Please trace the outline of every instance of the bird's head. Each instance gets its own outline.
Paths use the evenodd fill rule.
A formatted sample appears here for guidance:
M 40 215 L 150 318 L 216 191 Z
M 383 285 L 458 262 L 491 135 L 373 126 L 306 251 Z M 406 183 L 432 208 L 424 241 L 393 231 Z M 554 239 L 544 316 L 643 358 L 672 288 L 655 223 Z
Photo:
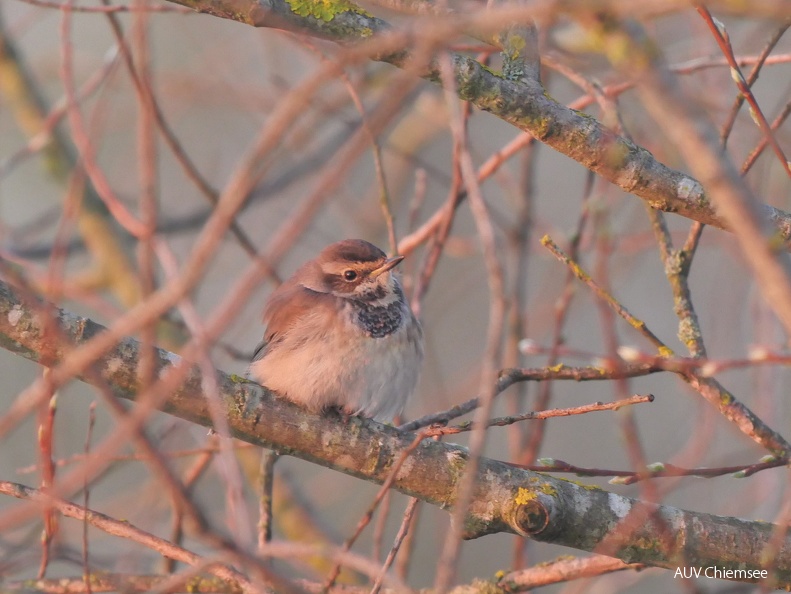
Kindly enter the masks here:
M 305 265 L 298 275 L 300 284 L 311 290 L 322 293 L 331 294 L 337 297 L 377 303 L 384 305 L 400 298 L 400 287 L 392 269 L 403 260 L 403 255 L 390 258 L 380 249 L 365 240 L 349 239 L 329 245 L 312 261 Z

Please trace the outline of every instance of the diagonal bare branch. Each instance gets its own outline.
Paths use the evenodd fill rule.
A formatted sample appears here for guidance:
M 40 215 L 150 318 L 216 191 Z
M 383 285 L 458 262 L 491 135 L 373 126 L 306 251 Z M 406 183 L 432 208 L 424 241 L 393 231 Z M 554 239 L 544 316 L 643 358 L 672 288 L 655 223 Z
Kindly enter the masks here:
M 763 550 L 770 545 L 776 525 L 711 515 L 638 501 L 593 487 L 581 485 L 513 467 L 493 459 L 479 459 L 476 487 L 464 524 L 464 538 L 474 538 L 498 532 L 508 532 L 592 552 L 605 540 L 612 546 L 614 527 L 632 515 L 659 517 L 660 522 L 646 522 L 618 538 L 612 553 L 625 561 L 675 569 L 679 563 L 725 570 L 761 570 Z M 357 418 L 344 425 L 336 417 L 312 415 L 251 382 L 218 372 L 218 380 L 230 431 L 239 439 L 274 449 L 379 484 L 387 479 L 394 464 L 415 441 L 416 435 Z M 0 347 L 37 361 L 47 352 L 46 364 L 56 366 L 66 353 L 97 338 L 106 329 L 88 319 L 51 307 L 62 341 L 54 346 L 51 332 L 45 333 L 41 304 L 27 304 L 8 284 L 0 282 Z M 392 486 L 400 491 L 446 509 L 454 506 L 458 484 L 467 464 L 468 450 L 460 446 L 425 440 L 407 457 Z M 213 425 L 198 368 L 165 350 L 155 350 L 155 368 L 158 378 L 177 368 L 189 368 L 185 382 L 160 404 L 164 411 L 203 426 Z M 127 337 L 97 360 L 89 379 L 109 384 L 117 397 L 133 400 L 137 397 L 140 343 Z M 780 586 L 791 587 L 791 536 L 786 535 L 772 562 L 772 576 Z M 0 526 L 7 526 L 37 510 L 40 503 L 32 502 L 27 512 L 19 506 L 0 516 Z M 656 525 L 669 525 L 679 537 L 670 541 L 657 531 Z M 59 496 L 56 484 L 51 495 Z
M 511 80 L 485 67 L 473 58 L 460 54 L 451 54 L 457 93 L 461 98 L 531 134 L 537 139 L 572 159 L 658 210 L 674 213 L 717 228 L 729 230 L 729 225 L 716 211 L 700 182 L 688 174 L 673 169 L 658 161 L 650 152 L 611 130 L 589 115 L 566 107 L 553 99 L 539 82 L 522 78 Z M 475 20 L 461 15 L 444 15 L 441 21 L 418 21 L 408 30 L 398 30 L 349 1 L 315 3 L 296 0 L 169 0 L 202 12 L 254 26 L 287 29 L 331 40 L 346 45 L 344 51 L 382 61 L 404 68 L 410 66 L 412 55 L 403 47 L 413 47 L 418 40 L 425 46 L 438 48 L 450 36 L 471 31 L 498 32 L 508 23 L 521 22 L 528 24 L 532 17 L 557 8 L 550 2 L 524 8 L 491 9 L 484 15 L 476 14 Z M 791 241 L 791 213 L 762 204 L 757 207 L 763 219 L 774 227 L 779 237 L 786 242 Z M 423 78 L 441 84 L 437 65 L 433 62 L 423 73 Z M 768 2 L 761 10 L 782 16 L 789 12 L 779 4 Z M 607 2 L 589 3 L 588 11 L 596 4 L 618 13 L 617 3 Z M 638 9 L 630 3 L 630 11 Z

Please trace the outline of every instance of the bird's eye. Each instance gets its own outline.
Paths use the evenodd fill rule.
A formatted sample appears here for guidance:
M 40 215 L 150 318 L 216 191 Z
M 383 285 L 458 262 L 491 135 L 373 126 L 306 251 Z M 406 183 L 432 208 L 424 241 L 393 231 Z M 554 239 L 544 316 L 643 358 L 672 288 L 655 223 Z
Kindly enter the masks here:
M 350 269 L 343 272 L 343 276 L 346 281 L 350 282 L 354 281 L 357 277 L 358 276 L 356 271 Z

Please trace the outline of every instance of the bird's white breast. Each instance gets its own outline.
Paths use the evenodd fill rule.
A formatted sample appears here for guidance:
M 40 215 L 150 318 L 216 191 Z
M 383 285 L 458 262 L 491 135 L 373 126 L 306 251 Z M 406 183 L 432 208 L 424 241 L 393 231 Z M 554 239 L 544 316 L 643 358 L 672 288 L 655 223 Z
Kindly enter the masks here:
M 317 412 L 331 406 L 339 406 L 351 414 L 359 413 L 382 420 L 389 420 L 401 411 L 416 385 L 423 353 L 422 344 L 422 331 L 407 304 L 402 300 L 400 322 L 396 329 L 387 335 L 375 338 L 360 325 L 350 304 L 330 324 L 320 310 L 305 313 L 283 336 L 279 343 L 262 359 L 251 364 L 251 374 L 263 384 L 293 401 Z

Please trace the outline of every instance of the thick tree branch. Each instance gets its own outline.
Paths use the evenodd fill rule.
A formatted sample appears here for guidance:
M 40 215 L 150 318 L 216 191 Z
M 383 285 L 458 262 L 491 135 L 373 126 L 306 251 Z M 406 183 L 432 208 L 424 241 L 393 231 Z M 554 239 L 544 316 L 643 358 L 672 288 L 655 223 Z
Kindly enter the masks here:
M 591 116 L 564 106 L 552 99 L 538 80 L 521 78 L 510 79 L 490 70 L 472 58 L 461 54 L 452 54 L 457 91 L 461 98 L 531 134 L 536 138 L 657 209 L 677 214 L 722 229 L 728 229 L 728 225 L 715 210 L 701 184 L 695 178 L 662 164 L 648 151 L 612 131 Z M 452 34 L 514 20 L 527 24 L 538 8 L 528 10 L 508 9 L 486 13 L 493 15 L 486 18 L 478 14 L 474 23 L 464 16 L 446 15 L 441 23 L 434 21 L 421 28 L 420 21 L 411 31 L 396 31 L 384 20 L 374 17 L 347 0 L 316 2 L 309 0 L 168 0 L 196 10 L 258 27 L 271 27 L 292 30 L 346 44 L 361 42 L 353 50 L 402 68 L 409 67 L 411 55 L 401 48 L 413 46 L 415 39 L 439 40 Z M 759 207 L 760 213 L 786 242 L 791 241 L 791 214 L 764 204 Z M 424 78 L 440 84 L 437 68 L 433 65 L 423 71 Z
M 780 547 L 773 547 L 778 526 L 645 503 L 598 489 L 515 468 L 493 459 L 480 459 L 475 491 L 464 525 L 464 536 L 470 539 L 497 532 L 510 532 L 583 550 L 598 551 L 605 545 L 607 553 L 628 562 L 671 568 L 681 565 L 756 570 L 766 566 L 779 585 L 791 587 L 791 537 L 785 536 Z M 346 425 L 333 416 L 314 416 L 248 381 L 218 372 L 218 381 L 228 425 L 234 437 L 286 453 L 372 482 L 383 483 L 417 436 L 356 417 Z M 92 321 L 55 308 L 45 308 L 39 303 L 25 303 L 10 286 L 0 281 L 0 346 L 37 362 L 46 353 L 46 364 L 55 367 L 74 350 L 80 350 L 106 329 Z M 406 458 L 393 484 L 400 491 L 446 509 L 454 505 L 459 478 L 464 475 L 468 454 L 465 447 L 425 440 Z M 161 404 L 163 411 L 205 426 L 212 426 L 209 404 L 202 393 L 200 372 L 174 354 L 156 350 L 156 377 L 163 377 L 182 365 L 190 368 L 186 381 Z M 118 397 L 134 400 L 137 396 L 140 344 L 128 337 L 96 361 L 89 379 L 109 385 Z M 43 314 L 47 310 L 54 318 L 48 326 Z M 62 339 L 55 339 L 51 324 L 55 324 Z

